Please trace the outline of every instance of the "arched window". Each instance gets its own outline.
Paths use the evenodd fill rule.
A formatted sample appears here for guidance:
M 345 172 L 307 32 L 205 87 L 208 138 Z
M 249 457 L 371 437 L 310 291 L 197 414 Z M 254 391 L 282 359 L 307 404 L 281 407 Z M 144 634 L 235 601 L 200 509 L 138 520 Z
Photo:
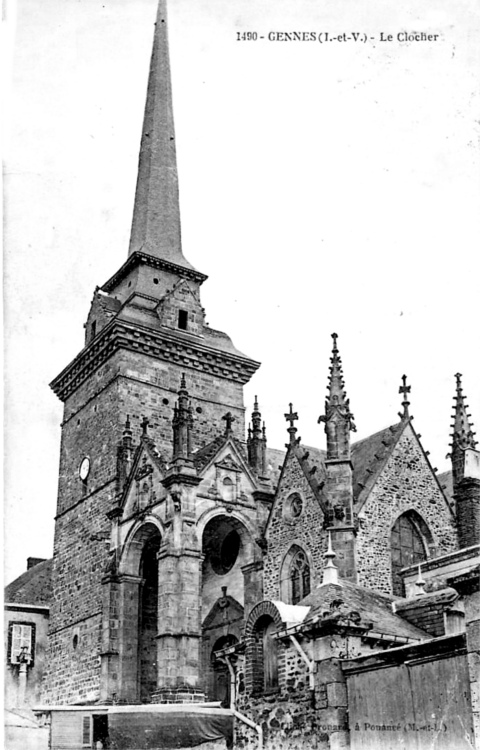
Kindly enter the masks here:
M 291 597 L 291 603 L 296 604 L 310 593 L 310 567 L 305 552 L 298 548 L 291 562 L 290 567 Z
M 308 595 L 311 589 L 311 570 L 308 553 L 297 544 L 293 544 L 288 551 L 283 560 L 280 573 L 280 599 L 286 603 L 292 604 L 296 604 Z
M 276 629 L 275 621 L 268 615 L 262 615 L 256 623 L 254 631 L 255 640 L 254 667 L 254 674 L 256 685 L 256 689 L 272 690 L 278 688 L 278 651 L 277 642 L 272 636 Z
M 393 595 L 404 596 L 404 586 L 400 571 L 404 568 L 428 559 L 432 536 L 426 524 L 419 514 L 413 511 L 408 511 L 400 516 L 396 521 L 392 529 L 391 536 L 392 585 Z

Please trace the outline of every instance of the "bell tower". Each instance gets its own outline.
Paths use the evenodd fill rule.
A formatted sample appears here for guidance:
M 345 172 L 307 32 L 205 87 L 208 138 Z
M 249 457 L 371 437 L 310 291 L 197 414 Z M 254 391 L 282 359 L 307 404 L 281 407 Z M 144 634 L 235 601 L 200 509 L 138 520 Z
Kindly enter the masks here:
M 197 450 L 215 437 L 215 430 L 223 414 L 231 412 L 234 435 L 244 441 L 245 417 L 243 387 L 260 365 L 237 350 L 227 334 L 208 327 L 199 292 L 207 277 L 187 262 L 182 250 L 178 182 L 168 43 L 166 0 L 159 0 L 142 133 L 130 244 L 126 261 L 108 281 L 95 290 L 85 328 L 85 346 L 50 385 L 64 404 L 53 566 L 54 601 L 51 611 L 49 652 L 44 694 L 48 702 L 76 703 L 94 701 L 100 697 L 101 664 L 116 655 L 102 652 L 102 578 L 109 563 L 112 528 L 111 513 L 122 490 L 124 468 L 117 456 L 120 443 L 140 443 L 143 423 L 148 419 L 149 433 L 163 462 L 172 460 L 172 423 L 181 418 L 177 433 L 188 431 L 189 451 Z M 189 386 L 189 414 L 183 419 L 181 396 L 175 413 L 178 385 L 185 373 Z

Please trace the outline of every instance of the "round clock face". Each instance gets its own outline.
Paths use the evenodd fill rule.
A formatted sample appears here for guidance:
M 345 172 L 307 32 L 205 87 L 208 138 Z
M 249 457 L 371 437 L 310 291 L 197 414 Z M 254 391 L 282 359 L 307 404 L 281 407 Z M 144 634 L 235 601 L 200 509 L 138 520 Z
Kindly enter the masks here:
M 79 475 L 82 481 L 86 480 L 89 474 L 90 470 L 90 461 L 89 457 L 84 457 L 80 465 L 79 471 Z

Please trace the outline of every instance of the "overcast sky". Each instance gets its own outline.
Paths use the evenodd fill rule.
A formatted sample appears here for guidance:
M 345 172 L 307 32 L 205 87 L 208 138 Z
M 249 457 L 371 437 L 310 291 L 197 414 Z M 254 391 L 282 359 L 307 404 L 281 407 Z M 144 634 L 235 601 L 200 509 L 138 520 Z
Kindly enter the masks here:
M 438 471 L 446 470 L 455 372 L 462 372 L 474 422 L 480 428 L 478 287 L 479 283 L 479 14 L 477 0 L 419 2 L 326 0 L 169 0 L 169 23 L 184 255 L 209 278 L 201 292 L 210 326 L 226 331 L 239 349 L 263 364 L 244 392 L 248 410 L 258 394 L 270 446 L 282 448 L 288 436 L 283 415 L 291 400 L 299 414 L 299 433 L 306 444 L 324 447 L 324 434 L 317 420 L 324 407 L 332 331 L 338 332 L 348 394 L 360 438 L 396 422 L 401 400 L 397 392 L 403 372 L 409 376 L 414 424 Z M 95 285 L 101 285 L 124 263 L 127 253 L 156 0 L 19 0 L 7 6 L 6 48 L 11 50 L 5 159 L 6 405 L 6 582 L 23 572 L 27 555 L 49 557 L 52 553 L 62 407 L 47 385 L 82 348 L 85 322 Z M 300 42 L 268 41 L 270 31 L 367 35 L 367 41 Z M 396 39 L 405 30 L 439 35 L 437 40 L 405 43 Z M 264 39 L 237 42 L 237 32 L 255 32 Z

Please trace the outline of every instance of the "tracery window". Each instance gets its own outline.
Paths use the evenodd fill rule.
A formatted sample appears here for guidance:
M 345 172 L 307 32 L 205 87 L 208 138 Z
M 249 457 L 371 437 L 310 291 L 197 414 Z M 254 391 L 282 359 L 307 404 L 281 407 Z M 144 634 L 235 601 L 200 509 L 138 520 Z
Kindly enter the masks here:
M 293 558 L 290 565 L 291 597 L 291 603 L 296 604 L 310 593 L 310 567 L 305 552 L 299 548 Z
M 421 516 L 413 511 L 408 511 L 400 516 L 396 521 L 392 529 L 391 536 L 392 589 L 394 595 L 404 596 L 404 586 L 400 571 L 404 568 L 426 560 L 428 556 L 428 546 L 431 539 L 431 534 Z

